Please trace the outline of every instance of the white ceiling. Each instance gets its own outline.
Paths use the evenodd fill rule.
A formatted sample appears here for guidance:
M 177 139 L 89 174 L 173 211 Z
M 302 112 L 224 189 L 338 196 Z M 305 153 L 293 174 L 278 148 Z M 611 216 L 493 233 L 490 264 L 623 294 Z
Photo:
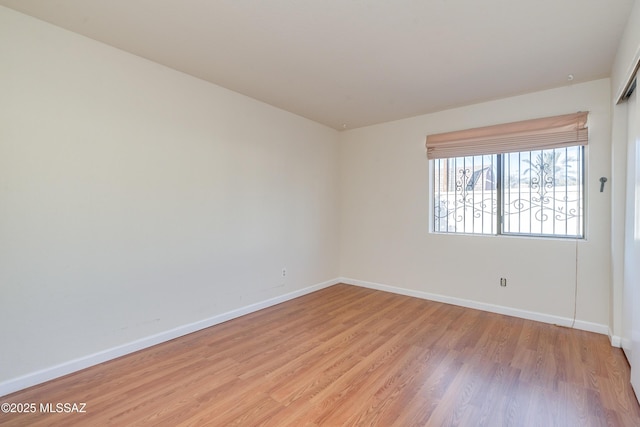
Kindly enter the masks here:
M 0 4 L 124 50 L 335 128 L 354 128 L 483 101 L 570 84 L 566 76 L 573 74 L 575 83 L 609 76 L 616 49 L 634 0 L 0 0 Z

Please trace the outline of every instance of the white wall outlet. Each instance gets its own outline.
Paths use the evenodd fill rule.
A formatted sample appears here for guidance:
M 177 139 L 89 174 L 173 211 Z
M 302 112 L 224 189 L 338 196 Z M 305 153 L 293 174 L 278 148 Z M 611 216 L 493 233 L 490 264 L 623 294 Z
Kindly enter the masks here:
M 287 273 L 287 269 L 286 268 L 282 268 L 282 277 L 286 277 Z
M 502 287 L 506 287 L 507 285 L 507 279 L 505 278 L 500 278 L 500 286 Z

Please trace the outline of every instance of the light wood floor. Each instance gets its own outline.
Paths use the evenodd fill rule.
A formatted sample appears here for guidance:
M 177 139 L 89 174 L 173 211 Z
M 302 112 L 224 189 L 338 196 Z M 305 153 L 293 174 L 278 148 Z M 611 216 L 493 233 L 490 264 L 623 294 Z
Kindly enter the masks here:
M 0 402 L 86 403 L 85 414 L 0 414 L 0 424 L 48 426 L 91 425 L 141 425 L 342 426 L 346 425 L 385 426 L 640 426 L 640 409 L 629 383 L 629 367 L 620 349 L 611 347 L 606 336 L 351 286 L 338 285 L 5 397 Z

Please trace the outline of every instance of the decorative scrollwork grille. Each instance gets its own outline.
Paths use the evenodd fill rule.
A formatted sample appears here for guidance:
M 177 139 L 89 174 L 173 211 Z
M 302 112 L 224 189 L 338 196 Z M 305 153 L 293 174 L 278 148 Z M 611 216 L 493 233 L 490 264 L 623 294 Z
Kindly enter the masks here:
M 490 155 L 452 158 L 435 160 L 433 217 L 434 231 L 448 233 L 496 234 L 517 234 L 566 237 L 583 237 L 583 147 L 576 146 L 565 148 Z

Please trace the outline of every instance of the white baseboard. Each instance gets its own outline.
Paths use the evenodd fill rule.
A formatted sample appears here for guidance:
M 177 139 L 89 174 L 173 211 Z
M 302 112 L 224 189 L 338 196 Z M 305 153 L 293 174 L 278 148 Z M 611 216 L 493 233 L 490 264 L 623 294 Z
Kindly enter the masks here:
M 85 356 L 5 381 L 0 383 L 0 397 L 74 372 L 144 349 L 230 320 L 328 287 L 341 282 L 337 278 L 314 285 L 292 292 L 240 308 L 196 322 L 184 325 L 112 348 Z
M 622 348 L 622 337 L 615 335 L 613 335 L 611 330 L 609 328 L 608 334 L 611 344 L 613 347 Z
M 630 350 L 632 347 L 632 341 L 628 338 L 626 338 L 620 337 L 620 348 Z
M 571 327 L 573 321 L 571 318 L 556 316 L 552 315 L 485 303 L 470 300 L 413 290 L 382 284 L 341 277 L 339 282 L 347 284 L 409 296 L 439 302 L 470 308 L 546 323 L 567 327 Z M 606 325 L 583 321 L 576 320 L 573 328 L 608 335 L 610 328 Z
M 517 309 L 453 297 L 413 290 L 387 285 L 348 278 L 340 277 L 260 302 L 246 306 L 206 319 L 185 325 L 109 349 L 82 357 L 9 380 L 0 383 L 0 397 L 95 365 L 96 365 L 200 330 L 322 289 L 339 283 L 343 283 L 403 295 L 470 308 L 568 327 L 572 325 L 572 319 L 563 317 Z M 579 320 L 575 322 L 574 328 L 608 335 L 613 346 L 620 347 L 621 341 L 620 337 L 612 336 L 608 326 Z

